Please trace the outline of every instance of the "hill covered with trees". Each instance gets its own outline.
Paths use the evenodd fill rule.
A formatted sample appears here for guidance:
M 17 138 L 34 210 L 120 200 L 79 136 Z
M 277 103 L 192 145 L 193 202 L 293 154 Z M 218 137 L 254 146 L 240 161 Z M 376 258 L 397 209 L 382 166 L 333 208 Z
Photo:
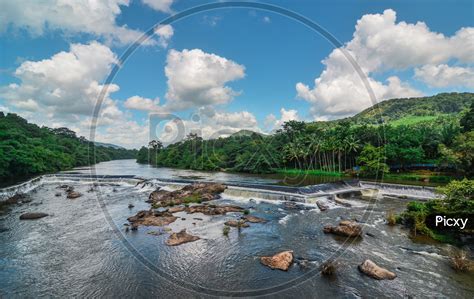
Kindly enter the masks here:
M 335 121 L 306 123 L 298 121 L 288 121 L 274 134 L 266 136 L 259 134 L 237 134 L 229 137 L 212 140 L 204 140 L 193 133 L 183 140 L 164 148 L 159 141 L 152 141 L 148 147 L 141 147 L 138 156 L 138 162 L 160 166 L 206 170 L 224 170 L 256 173 L 286 171 L 305 171 L 311 173 L 337 174 L 358 172 L 361 176 L 373 176 L 378 174 L 405 170 L 414 167 L 441 170 L 461 176 L 469 176 L 473 175 L 474 132 L 472 132 L 474 93 L 449 93 L 424 98 L 388 100 L 364 111 L 353 117 Z M 385 122 L 384 126 L 380 124 L 381 115 Z
M 69 169 L 74 167 L 87 165 L 94 161 L 98 162 L 119 159 L 128 159 L 136 157 L 137 151 L 96 145 L 83 137 L 77 137 L 76 133 L 66 128 L 56 128 L 40 127 L 34 124 L 28 123 L 26 120 L 15 114 L 5 114 L 0 111 L 0 178 L 1 182 L 12 181 L 34 175 L 53 172 Z

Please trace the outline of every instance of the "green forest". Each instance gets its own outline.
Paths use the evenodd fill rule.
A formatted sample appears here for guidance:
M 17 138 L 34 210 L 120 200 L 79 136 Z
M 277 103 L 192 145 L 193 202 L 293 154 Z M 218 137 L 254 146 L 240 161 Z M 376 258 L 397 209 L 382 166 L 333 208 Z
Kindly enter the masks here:
M 74 167 L 88 165 L 92 163 L 117 159 L 128 159 L 136 157 L 137 151 L 120 148 L 97 146 L 83 137 L 77 137 L 76 133 L 66 128 L 56 128 L 40 127 L 34 124 L 29 123 L 18 115 L 10 113 L 6 115 L 0 111 L 0 179 L 3 183 L 7 181 L 12 182 L 19 179 L 39 174 L 48 173 L 69 169 Z
M 213 140 L 204 140 L 196 134 L 191 134 L 181 141 L 166 147 L 158 140 L 153 140 L 139 151 L 137 161 L 159 166 L 205 170 L 217 170 L 255 173 L 290 172 L 331 175 L 359 175 L 363 177 L 371 177 L 383 174 L 387 177 L 394 176 L 404 176 L 408 179 L 417 179 L 424 176 L 419 174 L 420 169 L 443 175 L 431 176 L 432 180 L 448 181 L 453 177 L 469 177 L 473 175 L 474 135 L 473 129 L 474 123 L 474 93 L 444 93 L 429 97 L 386 100 L 352 117 L 333 121 L 321 122 L 288 121 L 280 129 L 270 136 L 246 131 Z

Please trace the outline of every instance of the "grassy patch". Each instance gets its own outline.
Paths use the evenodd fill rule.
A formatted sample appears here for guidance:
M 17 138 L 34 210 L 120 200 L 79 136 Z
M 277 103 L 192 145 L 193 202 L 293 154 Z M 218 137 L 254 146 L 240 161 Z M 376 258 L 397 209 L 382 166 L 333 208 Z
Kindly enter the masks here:
M 394 126 L 407 125 L 413 125 L 421 122 L 432 121 L 438 118 L 438 116 L 430 115 L 422 116 L 411 115 L 392 121 L 388 122 Z
M 193 203 L 200 203 L 202 202 L 201 197 L 199 194 L 192 194 L 188 196 L 182 198 L 184 203 L 186 204 Z
M 405 173 L 395 174 L 397 173 L 390 173 L 385 175 L 384 174 L 384 179 L 387 179 L 395 181 L 397 180 L 404 181 L 426 181 L 434 183 L 448 183 L 456 178 L 451 176 L 446 175 L 428 174 Z

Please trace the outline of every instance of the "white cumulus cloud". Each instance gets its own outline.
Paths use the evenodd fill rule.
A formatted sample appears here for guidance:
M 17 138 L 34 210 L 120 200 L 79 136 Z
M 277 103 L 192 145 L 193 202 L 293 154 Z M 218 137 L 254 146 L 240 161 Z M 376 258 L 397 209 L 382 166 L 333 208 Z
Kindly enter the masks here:
M 166 94 L 167 101 L 166 106 L 171 110 L 180 110 L 195 107 L 228 103 L 239 93 L 225 85 L 229 82 L 243 78 L 245 75 L 245 67 L 233 61 L 214 54 L 206 53 L 199 49 L 188 50 L 186 49 L 182 51 L 170 50 L 167 57 L 167 63 L 165 69 L 165 73 L 168 79 L 168 90 Z
M 109 41 L 121 44 L 128 44 L 134 42 L 142 35 L 141 31 L 128 28 L 126 25 L 117 25 L 116 20 L 117 16 L 121 14 L 121 6 L 128 6 L 130 1 L 126 0 L 86 1 L 50 0 L 42 1 L 30 1 L 26 4 L 24 1 L 2 1 L 0 12 L 0 32 L 8 29 L 9 27 L 25 29 L 34 36 L 42 35 L 47 30 L 59 30 L 68 33 L 86 33 L 94 35 L 98 37 L 102 37 Z M 153 40 L 149 40 L 144 44 L 151 45 L 157 43 Z
M 403 22 L 396 22 L 396 12 L 389 9 L 380 14 L 372 14 L 364 15 L 357 23 L 352 40 L 345 44 L 342 49 L 354 58 L 361 71 L 367 75 L 367 83 L 373 91 L 377 100 L 383 100 L 395 97 L 415 97 L 423 94 L 396 76 L 392 75 L 383 82 L 372 78 L 375 73 L 380 74 L 386 71 L 400 71 L 429 64 L 439 64 L 454 59 L 462 63 L 470 63 L 474 61 L 474 32 L 472 28 L 461 28 L 451 37 L 447 37 L 442 34 L 431 31 L 425 23 L 421 22 L 414 24 Z M 331 117 L 342 117 L 356 113 L 374 104 L 369 95 L 367 87 L 341 49 L 334 49 L 323 62 L 325 69 L 314 81 L 314 88 L 300 82 L 296 84 L 297 96 L 311 103 L 311 112 L 316 117 L 325 115 Z
M 264 124 L 267 131 L 270 132 L 279 129 L 286 122 L 293 120 L 300 120 L 300 118 L 297 110 L 291 109 L 286 110 L 285 108 L 281 108 L 280 111 L 280 118 L 277 118 L 273 113 L 268 115 L 265 119 Z
M 159 106 L 159 98 L 152 99 L 140 97 L 141 96 L 133 96 L 129 98 L 124 102 L 124 106 L 129 109 L 147 111 L 152 111 L 157 110 L 159 109 L 158 104 Z
M 174 0 L 142 0 L 142 2 L 152 8 L 152 9 L 166 13 L 172 13 L 171 5 L 173 4 Z
M 415 78 L 419 79 L 425 82 L 429 85 L 435 87 L 446 87 L 450 86 L 465 87 L 474 88 L 474 69 L 470 67 L 466 67 L 450 66 L 446 64 L 441 64 L 439 65 L 426 65 L 415 69 Z

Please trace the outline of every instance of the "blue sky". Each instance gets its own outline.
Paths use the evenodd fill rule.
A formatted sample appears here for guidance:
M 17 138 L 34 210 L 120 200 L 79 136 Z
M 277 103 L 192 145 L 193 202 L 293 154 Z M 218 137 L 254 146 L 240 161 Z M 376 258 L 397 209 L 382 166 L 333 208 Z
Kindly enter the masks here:
M 269 132 L 279 127 L 283 121 L 294 119 L 309 121 L 331 119 L 352 115 L 374 104 L 353 68 L 334 46 L 317 33 L 295 21 L 272 12 L 241 8 L 226 8 L 201 13 L 182 19 L 159 31 L 147 44 L 137 49 L 121 68 L 110 88 L 102 109 L 97 130 L 97 140 L 133 147 L 145 144 L 149 137 L 149 114 L 168 112 L 183 118 L 187 130 L 198 130 L 205 138 L 216 136 L 216 130 L 225 135 L 242 129 Z M 169 0 L 116 0 L 92 5 L 88 2 L 75 1 L 70 5 L 57 6 L 55 0 L 48 5 L 13 1 L 1 3 L 5 6 L 0 15 L 0 110 L 17 113 L 36 123 L 51 126 L 68 126 L 88 138 L 92 110 L 105 78 L 118 59 L 140 34 L 172 14 L 209 1 Z M 474 10 L 472 1 L 286 1 L 264 1 L 296 12 L 319 24 L 344 44 L 343 51 L 352 55 L 366 75 L 378 101 L 396 97 L 414 97 L 446 91 L 472 91 L 474 87 L 474 33 L 473 24 Z M 202 116 L 199 124 L 188 120 L 192 113 Z

